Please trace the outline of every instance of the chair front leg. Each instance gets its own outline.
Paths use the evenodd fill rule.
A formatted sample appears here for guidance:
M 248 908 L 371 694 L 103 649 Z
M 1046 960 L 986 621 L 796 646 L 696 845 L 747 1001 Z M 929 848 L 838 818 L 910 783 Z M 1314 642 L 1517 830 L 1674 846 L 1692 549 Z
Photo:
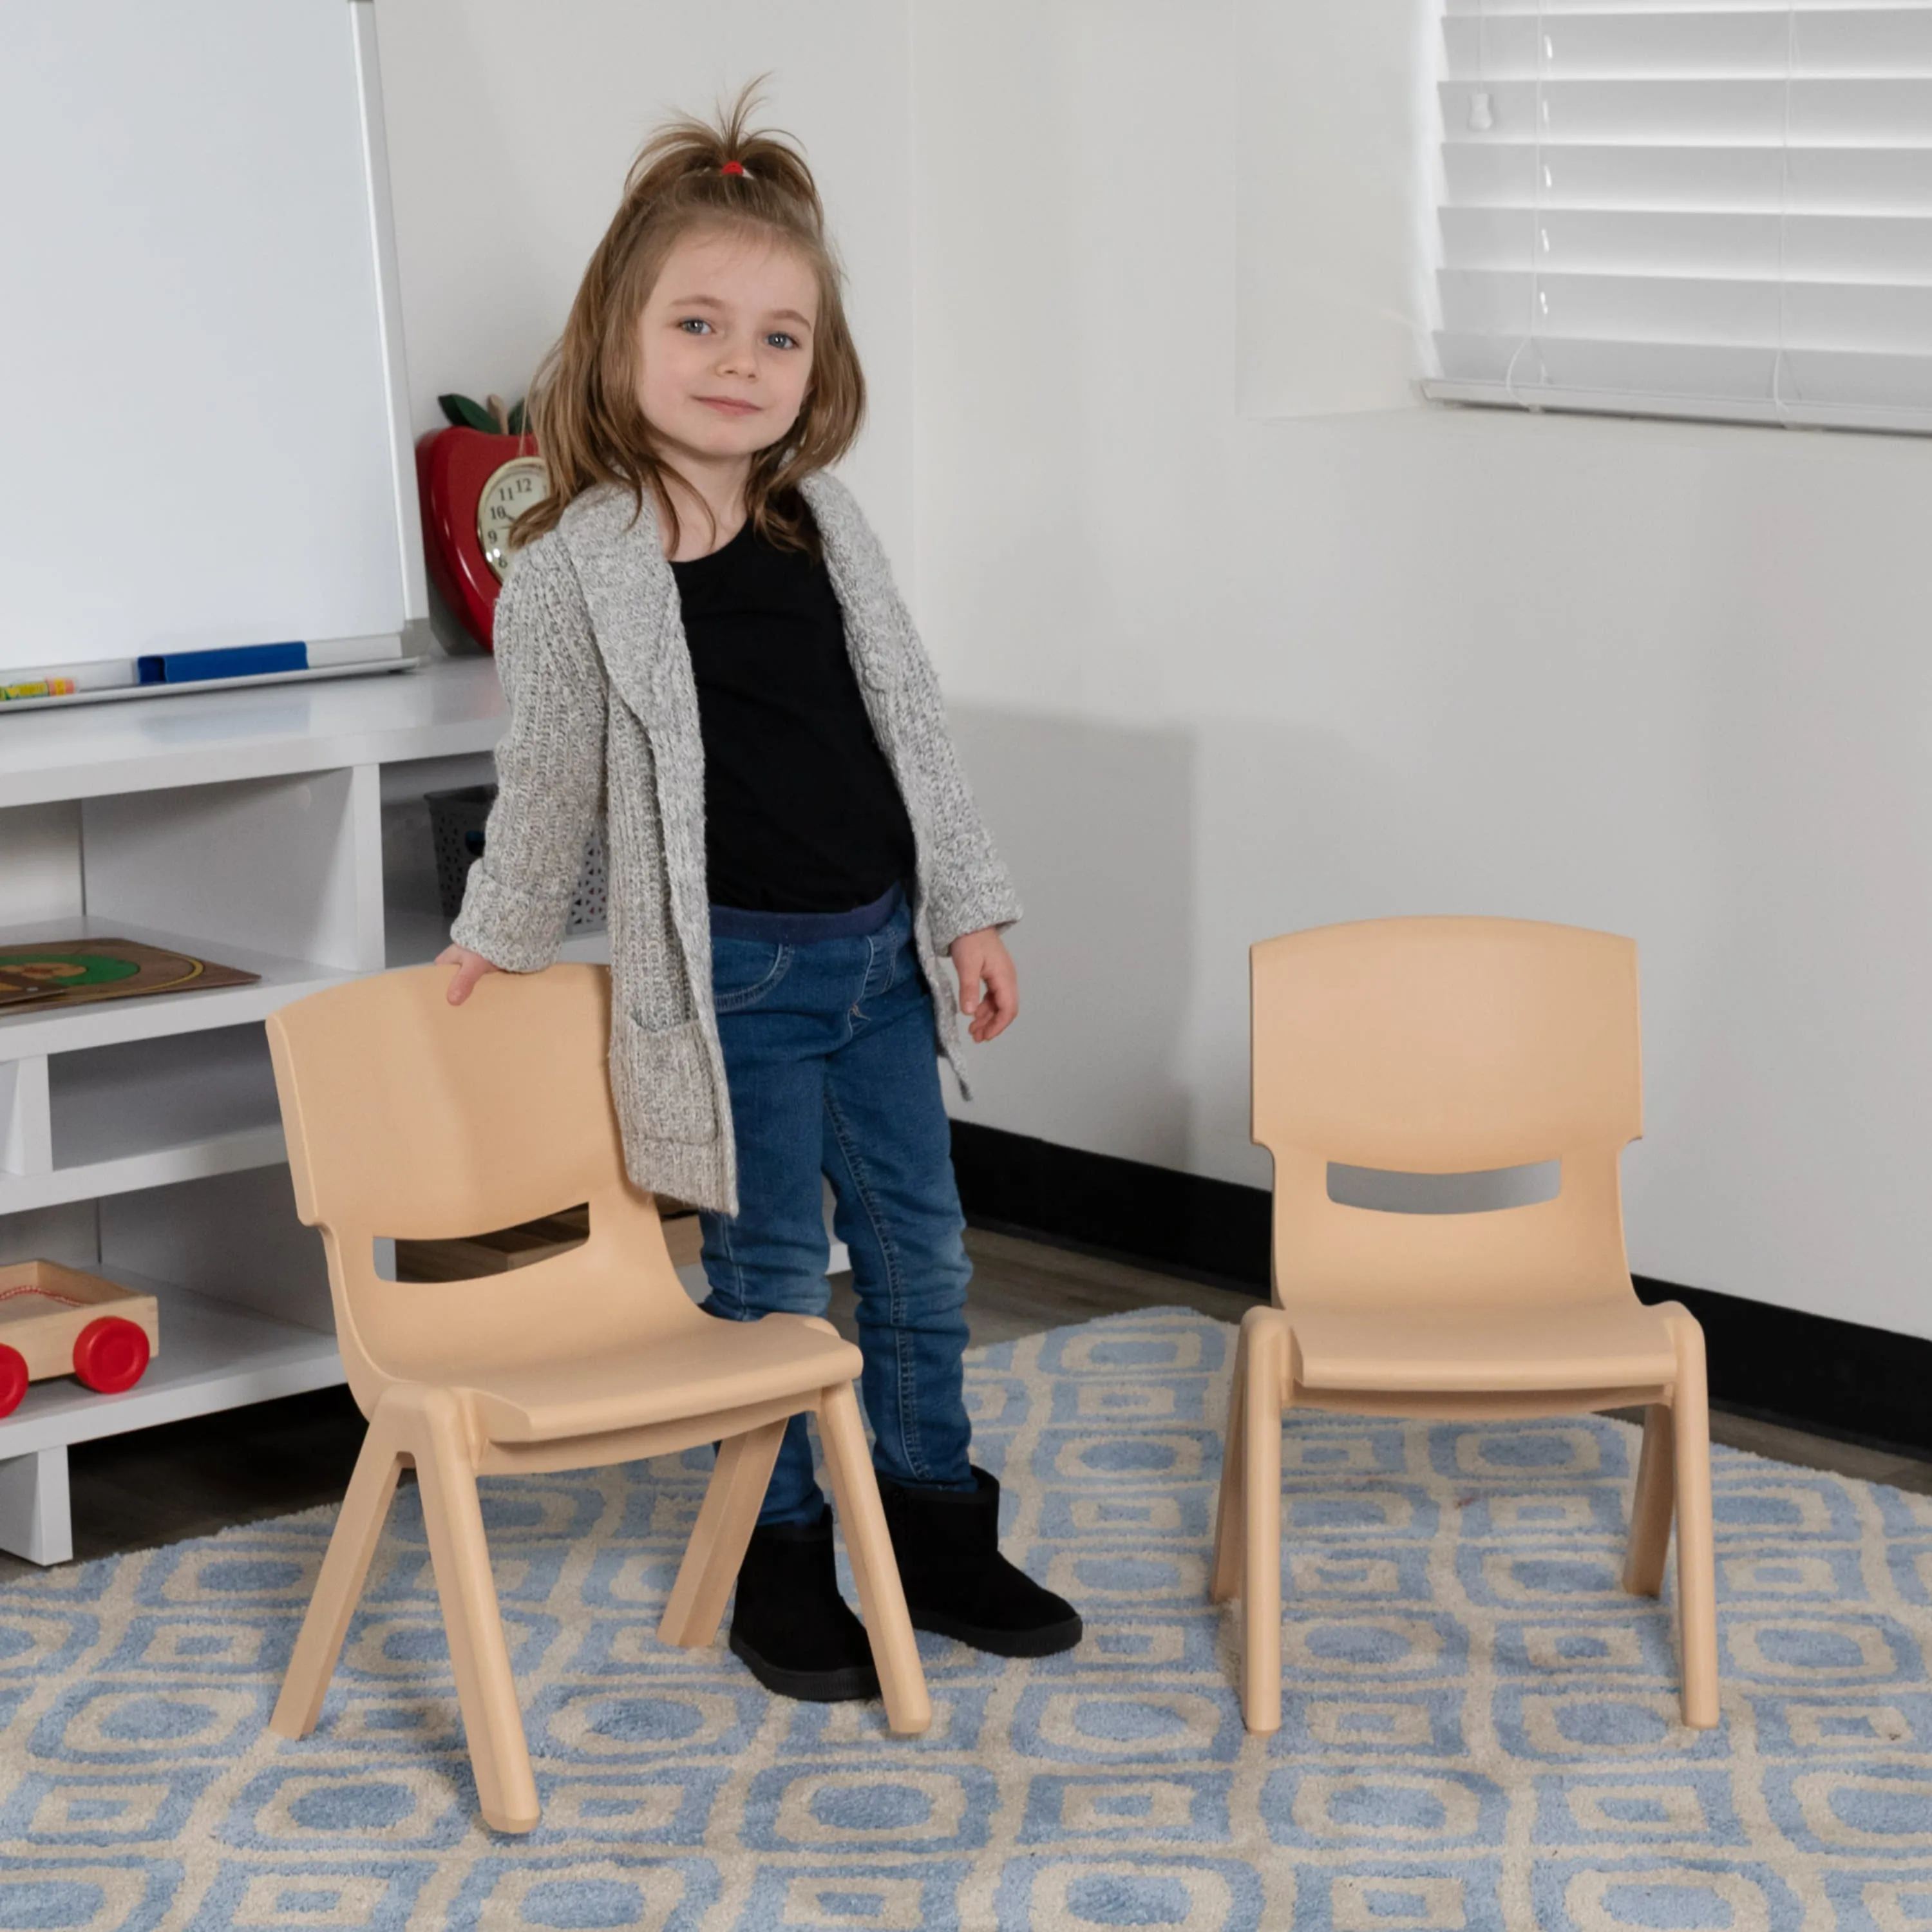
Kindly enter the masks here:
M 714 1642 L 724 1609 L 742 1564 L 788 1425 L 782 1419 L 728 1438 L 718 1448 L 716 1467 L 658 1628 L 659 1641 L 680 1647 L 704 1647 Z
M 405 1392 L 416 1413 L 416 1454 L 424 1519 L 482 1816 L 493 1829 L 514 1834 L 531 1831 L 539 1820 L 540 1810 L 491 1570 L 464 1413 L 456 1396 L 448 1390 L 415 1388 Z
M 1720 1721 L 1713 1517 L 1705 1347 L 1701 1327 L 1688 1312 L 1677 1308 L 1670 1316 L 1678 1365 L 1672 1402 L 1677 1514 L 1677 1575 L 1682 1649 L 1683 1721 L 1690 1728 L 1714 1729 Z
M 820 1391 L 818 1417 L 826 1468 L 860 1600 L 860 1608 L 880 1681 L 890 1730 L 900 1735 L 922 1734 L 932 1724 L 931 1702 L 852 1385 L 842 1382 Z
M 1208 1592 L 1210 1602 L 1222 1603 L 1241 1593 L 1244 1514 L 1245 1395 L 1249 1334 L 1245 1320 L 1238 1334 L 1222 1446 L 1223 1458 L 1217 1494 L 1214 1536 Z
M 380 1402 L 368 1428 L 268 1726 L 279 1736 L 298 1739 L 315 1725 L 388 1512 L 404 1458 L 394 1417 Z
M 1286 1316 L 1277 1309 L 1252 1310 L 1243 1320 L 1248 1340 L 1243 1400 L 1244 1583 L 1242 1704 L 1245 1725 L 1252 1733 L 1270 1734 L 1280 1727 L 1282 1611 L 1280 1586 L 1281 1432 L 1290 1351 L 1290 1328 Z

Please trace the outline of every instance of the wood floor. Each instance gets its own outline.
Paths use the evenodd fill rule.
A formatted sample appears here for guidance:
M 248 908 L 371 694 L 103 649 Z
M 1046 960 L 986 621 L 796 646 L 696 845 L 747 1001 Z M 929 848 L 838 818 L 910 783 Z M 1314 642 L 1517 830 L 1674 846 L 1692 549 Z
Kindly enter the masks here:
M 69 1455 L 76 1558 L 83 1559 L 145 1548 L 340 1499 L 361 1442 L 364 1425 L 345 1389 L 334 1389 L 74 1447 Z M 968 1312 L 974 1343 L 994 1343 L 1100 1315 L 1157 1306 L 1183 1305 L 1234 1322 L 1254 1304 L 1246 1294 L 981 1229 L 967 1236 L 976 1271 Z M 1713 1436 L 1722 1442 L 1779 1460 L 1932 1494 L 1932 1464 L 1824 1438 L 1747 1417 L 1713 1414 Z M 844 1333 L 853 1334 L 850 1278 L 835 1279 L 832 1317 Z M 28 1564 L 0 1554 L 0 1578 L 38 1573 Z

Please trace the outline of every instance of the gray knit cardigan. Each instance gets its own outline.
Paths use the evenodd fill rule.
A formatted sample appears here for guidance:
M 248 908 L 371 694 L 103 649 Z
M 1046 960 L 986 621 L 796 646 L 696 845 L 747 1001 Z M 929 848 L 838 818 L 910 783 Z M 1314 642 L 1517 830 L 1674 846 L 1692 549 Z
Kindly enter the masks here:
M 610 1074 L 631 1178 L 639 1186 L 731 1214 L 737 1211 L 735 1145 L 712 994 L 701 740 L 698 704 L 676 583 L 649 502 L 639 515 L 628 492 L 604 487 L 574 500 L 556 529 L 522 550 L 503 587 L 495 617 L 496 657 L 511 716 L 496 753 L 500 790 L 452 938 L 506 970 L 536 972 L 555 959 L 586 844 L 602 815 L 606 844 L 613 993 Z M 823 473 L 802 484 L 842 613 L 848 650 L 868 716 L 904 800 L 917 844 L 914 908 L 916 952 L 934 997 L 938 1048 L 961 1072 L 956 1017 L 939 959 L 956 937 L 1017 920 L 1020 908 L 954 756 L 937 682 L 874 536 L 844 484 Z

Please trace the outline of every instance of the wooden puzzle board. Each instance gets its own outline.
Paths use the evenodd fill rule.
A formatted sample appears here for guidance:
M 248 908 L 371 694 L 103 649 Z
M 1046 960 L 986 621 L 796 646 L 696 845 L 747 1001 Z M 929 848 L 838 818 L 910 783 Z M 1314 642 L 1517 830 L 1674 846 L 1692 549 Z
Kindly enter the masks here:
M 20 946 L 0 945 L 0 1013 L 30 1006 L 68 1005 L 172 992 L 236 986 L 255 982 L 260 975 L 134 941 L 116 938 L 88 939 Z

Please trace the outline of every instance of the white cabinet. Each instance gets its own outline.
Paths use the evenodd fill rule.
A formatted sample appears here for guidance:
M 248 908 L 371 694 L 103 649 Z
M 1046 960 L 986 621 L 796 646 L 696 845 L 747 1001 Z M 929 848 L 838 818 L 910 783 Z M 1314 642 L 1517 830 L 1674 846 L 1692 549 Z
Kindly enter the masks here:
M 96 1396 L 69 1378 L 37 1383 L 0 1428 L 0 1546 L 44 1563 L 70 1555 L 64 1456 L 68 1443 L 340 1382 L 320 1239 L 296 1220 L 262 1018 L 278 1006 L 349 976 L 431 957 L 445 941 L 419 800 L 424 790 L 485 779 L 504 712 L 493 663 L 447 662 L 416 674 L 0 716 L 0 939 L 118 936 L 170 945 L 261 974 L 256 984 L 0 1017 L 0 1260 L 46 1254 L 154 1293 L 160 1303 L 160 1348 L 143 1381 L 119 1396 Z M 598 956 L 596 940 L 572 946 L 575 956 Z

